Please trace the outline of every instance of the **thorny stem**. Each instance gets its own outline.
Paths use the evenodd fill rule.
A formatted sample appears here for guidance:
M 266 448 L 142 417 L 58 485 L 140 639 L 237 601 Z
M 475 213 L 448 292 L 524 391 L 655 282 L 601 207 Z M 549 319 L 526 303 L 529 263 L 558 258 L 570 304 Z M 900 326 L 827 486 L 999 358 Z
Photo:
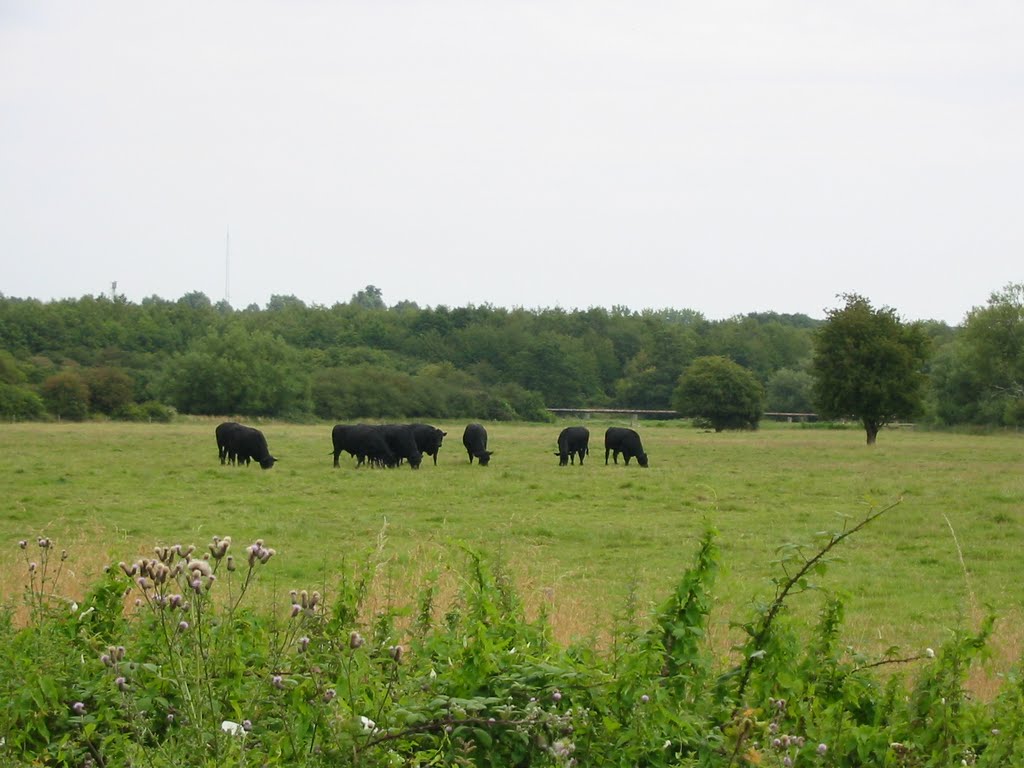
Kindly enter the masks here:
M 444 730 L 449 727 L 454 728 L 462 726 L 502 726 L 507 727 L 533 724 L 537 720 L 530 718 L 515 719 L 509 720 L 482 718 L 473 718 L 436 720 L 408 727 L 399 731 L 390 731 L 370 738 L 365 744 L 363 750 L 380 744 L 418 734 Z
M 862 529 L 882 515 L 899 505 L 902 499 L 871 513 L 851 529 L 832 535 L 827 543 L 812 557 L 806 560 L 802 566 L 793 576 L 789 577 L 777 593 L 775 599 L 764 616 L 758 630 L 754 636 L 751 645 L 755 652 L 761 649 L 772 625 L 782 608 L 788 595 L 804 576 L 834 548 L 843 541 Z M 742 705 L 743 697 L 757 659 L 753 654 L 748 654 L 743 663 L 742 676 L 737 690 L 736 701 L 732 714 L 733 719 Z
M 927 654 L 916 654 L 916 655 L 900 658 L 887 658 L 874 662 L 856 667 L 849 672 L 852 674 L 865 670 L 879 667 L 891 664 L 901 664 L 910 663 L 927 658 L 932 658 Z

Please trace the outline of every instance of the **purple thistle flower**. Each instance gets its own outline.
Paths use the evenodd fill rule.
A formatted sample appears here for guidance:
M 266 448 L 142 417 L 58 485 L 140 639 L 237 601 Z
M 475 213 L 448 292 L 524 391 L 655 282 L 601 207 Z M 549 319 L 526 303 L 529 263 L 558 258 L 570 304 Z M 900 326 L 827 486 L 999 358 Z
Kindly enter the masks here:
M 181 620 L 178 625 L 178 630 L 183 633 L 189 629 L 189 624 L 186 620 Z
M 71 708 L 73 712 L 77 715 L 85 715 L 86 709 L 84 703 L 80 701 L 75 701 Z
M 115 683 L 118 688 L 122 691 L 126 691 L 128 687 L 126 679 L 122 676 L 120 676 L 115 679 Z
M 643 694 L 640 698 L 641 703 L 645 704 L 649 702 L 650 698 L 647 694 Z
M 562 696 L 562 695 L 560 691 L 556 689 L 552 694 L 552 700 L 557 703 L 561 700 Z
M 817 753 L 820 755 L 825 755 L 828 749 L 827 745 L 824 743 L 820 743 L 817 748 Z
M 275 688 L 282 689 L 284 688 L 283 679 L 281 675 L 274 675 L 272 678 L 272 684 Z

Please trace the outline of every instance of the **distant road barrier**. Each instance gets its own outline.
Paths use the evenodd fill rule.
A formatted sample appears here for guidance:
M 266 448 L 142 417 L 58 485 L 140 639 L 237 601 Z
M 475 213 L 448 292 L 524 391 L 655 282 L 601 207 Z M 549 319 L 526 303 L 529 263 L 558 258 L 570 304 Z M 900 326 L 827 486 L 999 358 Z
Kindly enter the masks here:
M 657 410 L 622 408 L 598 408 L 581 407 L 577 408 L 546 408 L 547 411 L 559 416 L 577 416 L 585 418 L 595 415 L 629 415 L 632 423 L 636 423 L 641 417 L 666 418 L 679 418 L 680 414 L 673 410 Z M 801 422 L 813 422 L 818 420 L 818 415 L 814 413 L 800 412 L 764 412 L 763 417 L 776 421 Z

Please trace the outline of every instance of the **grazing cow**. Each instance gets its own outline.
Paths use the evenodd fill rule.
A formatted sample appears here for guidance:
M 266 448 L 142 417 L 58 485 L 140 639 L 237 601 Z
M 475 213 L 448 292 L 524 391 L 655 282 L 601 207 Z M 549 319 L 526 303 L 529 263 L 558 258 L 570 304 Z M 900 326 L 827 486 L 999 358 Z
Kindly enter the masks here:
M 487 466 L 491 457 L 494 453 L 486 450 L 487 444 L 487 433 L 485 428 L 481 424 L 475 423 L 471 423 L 465 428 L 463 436 L 463 443 L 468 453 L 470 465 L 475 457 L 477 458 L 480 466 Z
M 629 464 L 631 458 L 635 457 L 639 465 L 644 468 L 648 467 L 648 455 L 644 452 L 639 434 L 633 429 L 617 427 L 609 427 L 605 435 L 605 462 L 607 466 L 609 454 L 610 452 L 615 464 L 620 453 L 624 456 L 625 464 Z
M 397 463 L 407 459 L 412 469 L 418 469 L 422 461 L 422 454 L 417 445 L 412 425 L 384 425 L 379 428 L 387 445 Z
M 589 452 L 589 430 L 584 427 L 569 427 L 562 430 L 558 438 L 558 450 L 555 455 L 560 457 L 559 465 L 564 466 L 570 463 L 575 463 L 575 456 L 579 457 L 581 467 L 584 462 L 584 458 Z
M 236 427 L 241 426 L 236 422 L 224 422 L 217 426 L 215 431 L 220 463 L 223 465 L 226 463 L 234 464 L 236 456 L 231 444 L 230 435 Z
M 225 441 L 226 454 L 229 461 L 240 466 L 244 463 L 247 467 L 251 460 L 255 460 L 264 470 L 272 468 L 278 459 L 271 455 L 268 449 L 267 442 L 262 432 L 255 428 L 239 424 L 227 423 L 226 428 L 222 430 L 223 424 L 218 427 L 218 445 L 222 436 Z
M 338 468 L 340 455 L 343 450 L 357 459 L 357 467 L 369 461 L 370 465 L 392 467 L 397 465 L 397 459 L 388 444 L 382 427 L 374 425 L 339 425 L 332 429 L 332 441 L 334 449 L 334 466 Z
M 431 456 L 436 467 L 439 449 L 442 445 L 442 442 L 447 433 L 430 425 L 417 423 L 411 425 L 417 446 L 421 453 Z

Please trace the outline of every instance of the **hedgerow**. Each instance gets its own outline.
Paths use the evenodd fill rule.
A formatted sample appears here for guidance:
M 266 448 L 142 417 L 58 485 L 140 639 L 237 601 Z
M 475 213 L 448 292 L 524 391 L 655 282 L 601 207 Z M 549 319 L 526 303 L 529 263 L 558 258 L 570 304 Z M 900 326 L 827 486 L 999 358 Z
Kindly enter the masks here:
M 672 594 L 650 613 L 628 604 L 616 617 L 610 642 L 558 644 L 544 615 L 529 620 L 501 561 L 465 549 L 458 594 L 441 605 L 438 575 L 427 576 L 411 603 L 370 611 L 367 600 L 378 571 L 373 557 L 343 569 L 329 595 L 296 587 L 281 606 L 255 604 L 253 587 L 279 556 L 262 540 L 239 550 L 228 537 L 214 538 L 204 547 L 159 546 L 152 556 L 112 566 L 79 603 L 60 596 L 67 554 L 46 537 L 20 542 L 27 582 L 21 602 L 5 607 L 0 622 L 0 764 L 56 766 L 557 766 L 1007 766 L 1024 761 L 1024 679 L 1010 674 L 994 701 L 974 701 L 964 689 L 970 667 L 984 655 L 994 617 L 975 628 L 957 627 L 944 647 L 866 658 L 842 641 L 843 601 L 820 583 L 834 548 L 892 508 L 887 506 L 810 547 L 783 546 L 773 595 L 736 623 L 742 637 L 730 655 L 713 651 L 707 635 L 719 558 L 714 529 L 708 529 Z M 810 627 L 791 616 L 789 605 L 811 589 L 824 595 L 817 623 Z

